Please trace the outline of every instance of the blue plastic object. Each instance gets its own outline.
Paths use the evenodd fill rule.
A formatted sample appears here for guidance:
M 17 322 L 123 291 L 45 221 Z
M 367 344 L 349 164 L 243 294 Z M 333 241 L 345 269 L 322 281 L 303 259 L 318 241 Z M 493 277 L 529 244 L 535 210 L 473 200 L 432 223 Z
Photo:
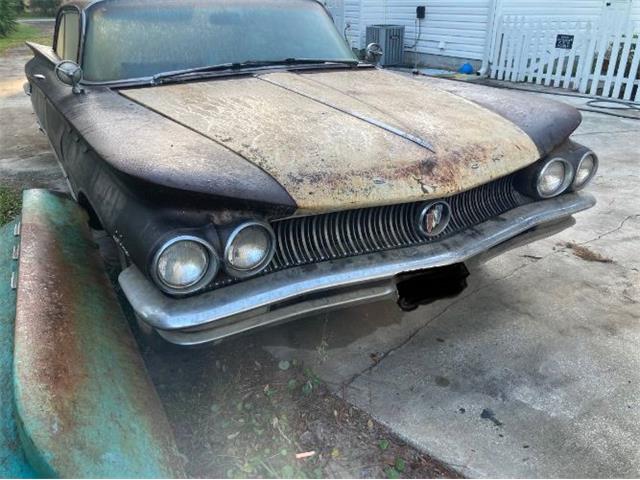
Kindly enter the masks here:
M 466 74 L 472 74 L 474 73 L 474 69 L 472 65 L 468 63 L 464 63 L 459 69 L 459 73 Z

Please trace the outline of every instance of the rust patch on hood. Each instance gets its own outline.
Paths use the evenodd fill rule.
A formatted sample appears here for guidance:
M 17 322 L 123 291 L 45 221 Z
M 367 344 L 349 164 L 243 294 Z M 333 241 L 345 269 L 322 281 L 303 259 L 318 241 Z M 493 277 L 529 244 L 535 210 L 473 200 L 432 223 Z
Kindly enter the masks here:
M 374 69 L 306 73 L 280 72 L 251 77 L 229 78 L 151 88 L 123 90 L 122 94 L 224 145 L 262 168 L 277 180 L 294 199 L 303 214 L 414 201 L 451 195 L 488 182 L 526 166 L 539 158 L 539 152 L 532 140 L 517 126 L 495 113 L 460 97 L 409 78 Z M 428 142 L 428 148 L 398 133 L 399 131 Z

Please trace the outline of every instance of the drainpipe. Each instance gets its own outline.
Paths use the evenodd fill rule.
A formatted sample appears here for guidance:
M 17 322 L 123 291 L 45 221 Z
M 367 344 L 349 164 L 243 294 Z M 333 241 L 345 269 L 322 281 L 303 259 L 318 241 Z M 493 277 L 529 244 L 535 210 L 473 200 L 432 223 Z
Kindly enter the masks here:
M 482 64 L 480 69 L 478 72 L 480 76 L 485 77 L 489 75 L 489 61 L 491 53 L 491 48 L 496 27 L 496 19 L 499 0 L 489 0 L 489 11 L 487 28 L 487 32 L 485 38 L 485 46 L 483 54 Z

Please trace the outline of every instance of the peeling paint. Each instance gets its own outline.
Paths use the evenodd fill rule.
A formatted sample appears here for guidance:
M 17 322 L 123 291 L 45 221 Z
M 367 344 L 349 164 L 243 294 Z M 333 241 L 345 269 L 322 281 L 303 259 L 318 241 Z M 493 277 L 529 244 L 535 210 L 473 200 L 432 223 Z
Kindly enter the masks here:
M 127 97 L 185 125 L 238 153 L 273 176 L 295 200 L 301 213 L 315 213 L 378 205 L 409 202 L 452 195 L 496 179 L 530 164 L 539 158 L 538 148 L 521 129 L 501 116 L 468 100 L 417 81 L 380 70 L 319 71 L 306 73 L 280 72 L 120 91 Z M 430 142 L 433 152 L 397 133 L 393 129 Z M 392 128 L 384 128 L 361 118 L 369 118 Z
M 14 328 L 16 293 L 11 287 L 10 281 L 17 268 L 17 262 L 9 256 L 19 239 L 14 234 L 14 228 L 17 224 L 11 223 L 0 227 L 0 477 L 7 478 L 34 478 L 35 473 L 27 461 L 19 442 L 18 431 L 15 417 L 13 393 L 13 362 Z
M 70 199 L 44 191 L 30 190 L 24 193 L 16 316 L 14 382 L 17 414 L 21 428 L 21 439 L 30 462 L 42 475 L 68 477 L 181 477 L 183 462 L 175 446 L 171 430 L 155 390 L 148 377 L 140 354 L 105 273 L 88 228 L 86 214 Z

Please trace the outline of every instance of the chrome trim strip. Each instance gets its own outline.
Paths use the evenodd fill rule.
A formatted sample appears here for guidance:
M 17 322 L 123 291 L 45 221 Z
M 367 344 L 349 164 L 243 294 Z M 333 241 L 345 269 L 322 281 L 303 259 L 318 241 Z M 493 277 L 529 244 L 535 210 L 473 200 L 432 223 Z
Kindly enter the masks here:
M 304 97 L 328 107 L 359 119 L 372 125 L 380 128 L 412 142 L 436 154 L 434 147 L 429 141 L 376 119 L 367 116 L 356 111 L 344 109 L 334 104 L 322 100 L 316 97 L 293 88 L 289 87 L 269 78 L 265 78 L 261 75 L 255 75 L 256 78 L 296 94 Z
M 589 194 L 571 193 L 521 206 L 475 227 L 438 242 L 309 265 L 285 270 L 184 299 L 178 299 L 165 296 L 134 265 L 120 273 L 119 281 L 125 295 L 140 319 L 159 330 L 174 330 L 214 328 L 233 317 L 245 318 L 265 313 L 270 306 L 294 301 L 318 292 L 352 288 L 372 282 L 381 282 L 391 279 L 400 273 L 448 265 L 468 260 L 539 225 L 556 221 L 591 207 L 595 204 L 595 198 Z

